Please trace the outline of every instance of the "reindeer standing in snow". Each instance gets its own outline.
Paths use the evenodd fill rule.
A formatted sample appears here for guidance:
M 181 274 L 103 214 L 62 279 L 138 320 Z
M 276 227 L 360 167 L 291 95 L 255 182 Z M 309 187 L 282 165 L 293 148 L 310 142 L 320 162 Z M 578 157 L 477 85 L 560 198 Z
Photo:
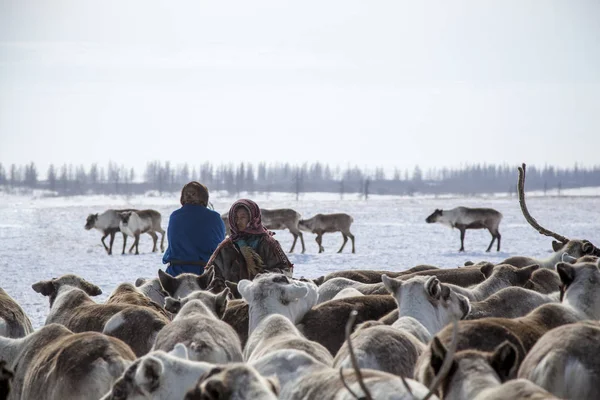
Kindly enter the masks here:
M 139 254 L 138 248 L 139 242 L 139 238 L 142 233 L 148 233 L 153 238 L 153 252 L 157 251 L 157 243 L 158 237 L 156 233 L 157 232 L 161 233 L 161 251 L 164 252 L 164 242 L 165 232 L 161 226 L 161 214 L 157 211 L 149 209 L 149 210 L 119 212 L 120 222 L 119 226 L 122 233 L 135 238 L 134 244 L 130 250 L 130 253 L 135 246 L 135 255 Z M 126 246 L 126 235 L 124 238 L 123 250 L 122 254 L 124 254 Z
M 437 222 L 454 228 L 458 228 L 460 232 L 461 246 L 459 250 L 460 252 L 464 251 L 464 243 L 465 231 L 468 229 L 487 229 L 492 236 L 492 240 L 487 248 L 486 252 L 490 251 L 496 239 L 498 240 L 497 245 L 497 251 L 500 251 L 501 237 L 498 228 L 503 216 L 500 212 L 490 208 L 477 208 L 458 207 L 448 210 L 436 209 L 430 216 L 426 218 L 426 223 L 433 223 Z

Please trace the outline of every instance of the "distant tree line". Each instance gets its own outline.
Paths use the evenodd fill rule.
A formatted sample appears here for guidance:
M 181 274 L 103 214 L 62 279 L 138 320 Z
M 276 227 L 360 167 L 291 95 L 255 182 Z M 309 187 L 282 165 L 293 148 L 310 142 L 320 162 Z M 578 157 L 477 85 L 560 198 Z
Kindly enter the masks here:
M 139 194 L 154 190 L 161 193 L 179 191 L 183 184 L 192 180 L 197 180 L 207 185 L 210 190 L 223 190 L 233 194 L 244 192 L 289 192 L 299 194 L 307 192 L 334 192 L 340 195 L 358 193 L 367 198 L 369 194 L 412 195 L 416 193 L 433 194 L 475 194 L 504 192 L 516 193 L 517 166 L 503 165 L 469 165 L 458 168 L 434 168 L 423 171 L 418 165 L 409 171 L 397 169 L 391 174 L 385 172 L 383 168 L 363 169 L 356 166 L 334 167 L 321 163 L 294 165 L 287 163 L 262 163 L 214 164 L 207 161 L 199 165 L 179 164 L 157 161 L 148 162 L 141 176 L 133 169 L 111 161 L 105 167 L 94 163 L 90 166 L 64 164 L 59 166 L 51 165 L 45 173 L 41 174 L 34 163 L 5 166 L 0 163 L 0 186 L 10 188 L 24 187 L 50 190 L 58 195 L 105 194 Z M 527 190 L 558 191 L 569 188 L 600 186 L 600 166 L 582 168 L 575 165 L 571 168 L 558 168 L 551 166 L 538 167 L 530 165 L 527 170 Z

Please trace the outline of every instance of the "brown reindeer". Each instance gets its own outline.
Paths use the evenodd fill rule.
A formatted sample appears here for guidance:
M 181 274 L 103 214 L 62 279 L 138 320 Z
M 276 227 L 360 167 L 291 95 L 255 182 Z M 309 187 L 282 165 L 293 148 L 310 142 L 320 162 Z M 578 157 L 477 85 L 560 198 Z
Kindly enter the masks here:
M 341 253 L 350 236 L 352 243 L 352 253 L 355 253 L 355 237 L 350 231 L 350 227 L 354 220 L 352 216 L 344 213 L 338 213 L 334 214 L 318 214 L 309 219 L 300 220 L 298 223 L 300 229 L 317 234 L 316 241 L 319 246 L 319 253 L 323 252 L 324 248 L 322 245 L 322 237 L 324 233 L 341 232 L 343 237 L 343 243 L 337 253 Z
M 431 215 L 426 218 L 426 223 L 441 223 L 452 228 L 458 228 L 460 232 L 461 246 L 459 250 L 461 252 L 465 251 L 464 246 L 464 240 L 466 229 L 487 229 L 492 236 L 492 240 L 487 248 L 486 252 L 490 251 L 497 238 L 497 251 L 500 251 L 501 237 L 498 228 L 503 216 L 500 212 L 490 208 L 477 208 L 457 207 L 449 210 L 436 209 Z
M 132 211 L 127 211 L 119 213 L 120 220 L 119 227 L 122 233 L 135 238 L 134 244 L 129 251 L 131 253 L 134 246 L 136 250 L 135 255 L 139 254 L 138 248 L 140 233 L 148 233 L 153 239 L 153 252 L 157 251 L 157 243 L 158 237 L 156 233 L 157 232 L 161 233 L 161 251 L 164 252 L 164 242 L 165 232 L 161 226 L 161 214 L 157 211 L 149 209 L 148 210 Z M 126 235 L 124 239 L 122 255 L 124 254 L 126 246 Z
M 119 213 L 130 211 L 138 211 L 134 209 L 123 209 L 119 210 L 109 209 L 101 214 L 89 214 L 86 220 L 85 228 L 86 230 L 97 229 L 103 233 L 101 240 L 102 244 L 109 255 L 112 255 L 112 249 L 116 232 L 120 232 L 119 222 L 120 223 Z M 109 247 L 105 244 L 104 239 L 110 235 Z M 126 234 L 123 232 L 124 243 L 126 239 Z
M 300 238 L 303 254 L 305 251 L 305 245 L 302 232 L 299 228 L 298 224 L 301 218 L 301 214 L 292 209 L 274 209 L 270 210 L 261 208 L 261 213 L 263 225 L 270 230 L 283 230 L 288 229 L 294 238 L 291 249 L 288 252 L 293 253 L 298 238 Z M 229 222 L 228 217 L 228 212 L 221 216 L 226 228 L 227 234 L 230 234 Z

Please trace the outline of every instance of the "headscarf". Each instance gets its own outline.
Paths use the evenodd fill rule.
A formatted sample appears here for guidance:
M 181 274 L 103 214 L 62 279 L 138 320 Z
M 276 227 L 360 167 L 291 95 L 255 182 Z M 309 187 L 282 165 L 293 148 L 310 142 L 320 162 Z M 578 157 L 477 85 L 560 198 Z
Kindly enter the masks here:
M 262 223 L 260 207 L 253 201 L 248 199 L 240 199 L 233 204 L 229 210 L 228 219 L 231 231 L 230 235 L 230 239 L 234 241 L 238 240 L 242 234 L 252 234 L 256 235 L 267 234 L 272 235 L 273 233 L 266 229 Z M 235 222 L 236 214 L 235 216 L 236 210 L 240 207 L 245 208 L 249 214 L 249 223 L 246 228 L 241 231 L 239 231 Z
M 182 206 L 186 204 L 201 205 L 207 207 L 209 198 L 208 190 L 206 186 L 196 181 L 191 181 L 183 187 L 181 193 L 180 202 Z

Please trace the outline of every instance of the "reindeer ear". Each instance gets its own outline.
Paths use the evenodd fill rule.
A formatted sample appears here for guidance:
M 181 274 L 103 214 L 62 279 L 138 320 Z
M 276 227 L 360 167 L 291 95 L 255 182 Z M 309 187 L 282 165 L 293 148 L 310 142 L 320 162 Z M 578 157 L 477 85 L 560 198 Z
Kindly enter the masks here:
M 38 293 L 40 293 L 44 296 L 51 296 L 56 290 L 56 288 L 52 280 L 48 281 L 41 281 L 36 283 L 32 285 L 32 289 Z
M 185 359 L 183 360 L 187 360 L 189 359 L 188 352 L 186 346 L 181 343 L 177 343 L 173 349 L 168 353 L 178 358 Z
M 151 392 L 159 386 L 160 378 L 164 371 L 164 367 L 161 361 L 155 357 L 149 356 L 142 360 L 135 374 L 135 381 L 137 385 L 143 388 L 148 392 Z
M 586 240 L 583 241 L 582 250 L 584 254 L 589 254 L 593 252 L 594 248 L 593 244 L 590 242 Z
M 490 359 L 490 364 L 498 374 L 502 382 L 504 382 L 516 376 L 518 364 L 518 355 L 516 347 L 508 341 L 505 341 L 496 348 Z
M 216 313 L 218 318 L 220 318 L 224 315 L 228 302 L 231 293 L 229 288 L 226 288 L 216 296 Z
M 556 264 L 556 269 L 559 275 L 561 281 L 565 287 L 570 285 L 574 281 L 575 277 L 575 270 L 571 264 L 561 262 Z
M 564 245 L 563 243 L 556 241 L 553 240 L 552 243 L 552 248 L 554 252 L 558 252 Z
M 252 299 L 252 295 L 251 288 L 252 282 L 248 280 L 244 279 L 239 281 L 237 287 L 239 292 L 242 297 L 246 302 L 250 302 Z
M 173 298 L 171 297 L 166 297 L 165 299 L 165 303 L 164 307 L 167 311 L 175 314 L 179 312 L 182 306 L 181 301 Z
M 89 282 L 82 279 L 81 283 L 82 287 L 82 288 L 88 295 L 92 296 L 96 296 L 102 294 L 102 290 L 97 286 Z
M 159 280 L 163 288 L 172 296 L 173 296 L 179 285 L 179 281 L 175 278 L 173 277 L 169 274 L 159 269 L 158 274 Z
M 441 287 L 440 282 L 437 278 L 436 276 L 431 276 L 425 283 L 425 289 L 429 296 L 435 299 L 439 299 L 441 294 Z
M 137 287 L 139 287 L 146 283 L 147 281 L 147 279 L 145 278 L 137 278 L 134 285 Z
M 519 280 L 525 283 L 531 278 L 534 271 L 540 268 L 538 264 L 534 264 L 529 266 L 528 266 L 518 269 L 516 272 L 519 278 Z
M 226 279 L 225 284 L 230 290 L 230 295 L 229 299 L 242 299 L 241 295 L 238 290 L 238 284 L 227 280 Z
M 267 381 L 273 393 L 277 396 L 279 396 L 280 390 L 280 386 L 279 381 L 276 375 L 275 375 L 264 378 L 267 380 Z
M 443 344 L 437 336 L 434 337 L 431 343 L 431 354 L 430 365 L 434 372 L 434 375 L 438 375 L 438 374 L 441 369 L 444 360 L 446 356 L 447 350 Z
M 395 295 L 402 284 L 402 281 L 400 280 L 388 277 L 385 273 L 381 277 L 383 283 L 385 288 L 390 294 Z
M 482 274 L 487 278 L 489 278 L 493 272 L 494 270 L 494 264 L 490 263 L 485 263 L 479 268 Z
M 197 279 L 198 284 L 200 288 L 200 289 L 204 290 L 207 289 L 214 275 L 211 271 L 205 270 L 203 274 L 198 276 Z

